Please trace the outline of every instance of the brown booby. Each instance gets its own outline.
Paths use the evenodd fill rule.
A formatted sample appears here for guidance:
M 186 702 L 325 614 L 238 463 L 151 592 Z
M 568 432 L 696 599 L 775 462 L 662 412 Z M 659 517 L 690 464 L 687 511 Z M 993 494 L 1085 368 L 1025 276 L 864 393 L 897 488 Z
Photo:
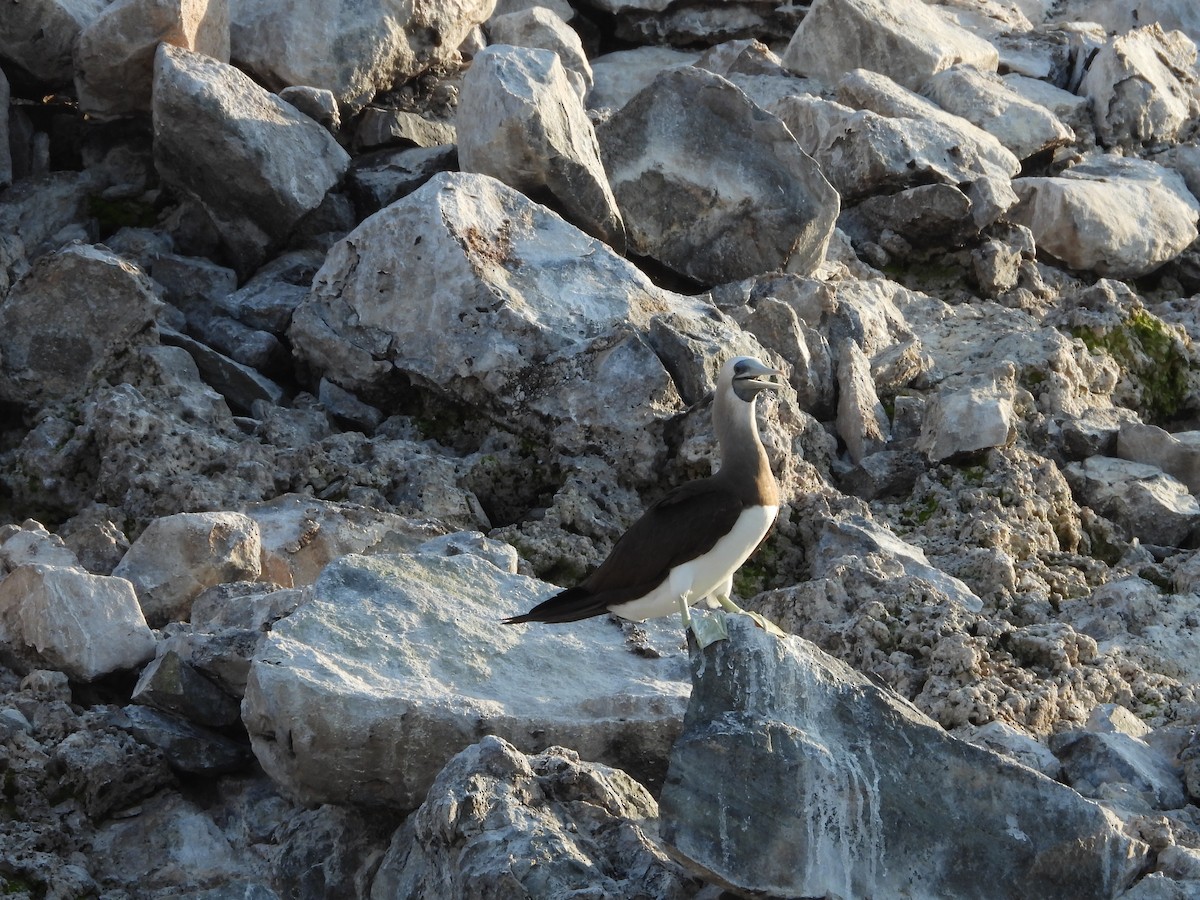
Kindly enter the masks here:
M 734 573 L 757 548 L 776 519 L 779 505 L 778 489 L 759 436 L 755 414 L 755 399 L 760 391 L 779 388 L 773 377 L 784 374 L 751 357 L 737 357 L 726 362 L 719 373 L 713 399 L 713 422 L 722 462 L 717 474 L 679 486 L 653 505 L 621 536 L 604 562 L 580 584 L 554 595 L 526 613 L 503 620 L 505 624 L 570 622 L 611 612 L 623 618 L 639 621 L 680 611 L 685 628 L 693 627 L 689 607 L 699 602 L 752 616 L 761 626 L 778 633 L 778 629 L 759 615 L 745 612 L 730 599 Z M 718 635 L 696 635 L 703 645 L 724 636 Z

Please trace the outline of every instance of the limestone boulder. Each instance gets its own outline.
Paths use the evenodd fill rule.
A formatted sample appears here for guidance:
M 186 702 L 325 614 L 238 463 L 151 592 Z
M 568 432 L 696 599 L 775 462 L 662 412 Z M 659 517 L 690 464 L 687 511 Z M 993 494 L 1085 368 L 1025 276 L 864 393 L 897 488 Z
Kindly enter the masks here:
M 706 877 L 743 892 L 785 896 L 885 896 L 989 898 L 1039 895 L 1083 898 L 1116 897 L 1135 879 L 1147 856 L 1147 846 L 1126 836 L 1117 817 L 1066 787 L 1000 755 L 953 738 L 907 703 L 799 638 L 772 636 L 742 617 L 730 617 L 730 639 L 692 652 L 694 688 L 683 733 L 674 747 L 660 805 L 662 839 L 672 854 Z
M 586 99 L 589 110 L 615 110 L 622 107 L 666 70 L 690 66 L 699 59 L 700 53 L 661 46 L 641 46 L 630 49 L 616 51 L 591 58 L 593 85 Z
M 1181 546 L 1200 522 L 1200 504 L 1184 484 L 1155 466 L 1119 459 L 1096 456 L 1069 465 L 1064 472 L 1083 503 L 1117 522 L 1129 537 L 1135 537 L 1146 543 L 1169 546 Z
M 55 668 L 80 681 L 91 681 L 114 672 L 132 669 L 154 656 L 155 640 L 141 611 L 132 584 L 123 578 L 90 575 L 76 568 L 31 564 L 18 567 L 0 581 L 0 639 L 15 658 L 6 661 L 26 668 Z
M 1019 159 L 1024 160 L 1034 155 L 1073 142 L 1076 135 L 1056 115 L 1044 106 L 1028 99 L 995 74 L 982 72 L 972 66 L 960 65 L 938 72 L 927 83 L 921 92 L 947 111 L 963 118 L 991 134 Z
M 625 228 L 601 160 L 595 132 L 581 102 L 567 80 L 566 71 L 554 51 L 497 44 L 478 53 L 463 80 L 460 104 L 457 112 L 459 161 L 462 171 L 489 175 L 562 211 L 566 219 L 623 253 L 625 246 Z
M 802 13 L 800 9 L 756 0 L 739 0 L 710 4 L 657 0 L 598 0 L 595 7 L 606 16 L 611 16 L 617 37 L 626 42 L 641 45 L 666 45 L 683 47 L 712 44 L 727 40 L 753 38 L 778 42 L 785 41 L 795 30 Z
M 150 112 L 156 48 L 161 41 L 228 63 L 229 58 L 229 0 L 204 0 L 198 3 L 181 0 L 118 0 L 109 6 L 81 32 L 75 51 L 75 85 L 81 111 L 100 121 Z
M 369 218 L 330 251 L 307 300 L 295 313 L 289 334 L 298 357 L 333 382 L 389 413 L 397 377 L 476 409 L 515 432 L 574 455 L 594 447 L 637 477 L 646 477 L 662 459 L 664 424 L 681 406 L 678 390 L 645 338 L 654 315 L 669 307 L 684 315 L 708 318 L 712 307 L 664 291 L 604 245 L 494 179 L 482 175 L 440 174 L 414 193 Z
M 5 27 L 0 34 L 0 57 L 25 71 L 37 81 L 52 87 L 64 86 L 70 83 L 74 73 L 73 48 L 81 33 L 106 7 L 104 0 L 34 0 L 34 2 L 14 4 L 6 10 Z
M 70 568 L 79 568 L 79 560 L 62 538 L 47 531 L 43 525 L 33 520 L 28 520 L 19 525 L 11 524 L 0 527 L 0 577 L 23 565 L 37 564 Z
M 939 110 L 934 114 L 917 113 L 903 116 L 883 114 L 811 95 L 790 95 L 769 107 L 789 128 L 802 148 L 818 162 L 830 181 L 848 203 L 873 195 L 893 193 L 903 188 L 936 182 L 951 185 L 967 184 L 983 178 L 1011 178 L 1019 169 L 1019 161 L 997 142 L 976 140 Z
M 927 406 L 917 447 L 933 462 L 939 462 L 957 454 L 1010 445 L 1016 440 L 1018 395 L 1015 379 L 1015 368 L 1010 364 L 991 373 L 976 376 L 968 385 L 938 392 Z
M 1196 239 L 1200 205 L 1177 173 L 1147 160 L 1096 155 L 1057 176 L 1020 178 L 1012 183 L 1021 201 L 1011 212 L 1011 219 L 1031 229 L 1039 249 L 1070 267 L 1116 278 L 1132 278 L 1150 273 L 1178 255 Z
M 426 898 L 480 894 L 508 896 L 557 897 L 586 893 L 612 897 L 653 897 L 674 900 L 693 895 L 702 885 L 679 870 L 651 838 L 658 805 L 648 791 L 620 770 L 582 760 L 571 750 L 555 746 L 528 758 L 502 738 L 488 736 L 454 756 L 436 778 L 423 804 L 394 836 L 373 881 L 370 896 L 379 900 L 395 897 Z M 496 845 L 507 848 L 502 856 L 493 852 Z
M 832 84 L 849 70 L 867 68 L 881 73 L 912 90 L 920 90 L 931 76 L 956 64 L 965 63 L 984 71 L 996 71 L 999 59 L 996 49 L 986 41 L 940 15 L 939 9 L 914 0 L 816 0 L 793 35 L 782 58 L 785 66 L 798 74 L 815 77 Z
M 261 572 L 259 528 L 255 522 L 244 514 L 225 512 L 181 513 L 154 520 L 133 543 L 114 571 L 115 576 L 125 578 L 134 584 L 148 622 L 156 626 L 187 619 L 193 599 L 206 588 L 219 583 L 256 579 Z
M 890 437 L 890 426 L 875 387 L 868 358 L 855 343 L 846 338 L 839 347 L 837 371 L 838 393 L 837 432 L 846 446 L 848 456 L 853 463 L 858 464 L 866 457 L 884 448 Z
M 349 167 L 349 157 L 324 127 L 257 85 L 240 71 L 213 58 L 161 43 L 156 55 L 152 106 L 155 166 L 163 181 L 199 202 L 214 221 L 238 272 L 244 276 L 256 270 L 292 231 L 302 217 L 318 207 Z
M 554 590 L 550 585 L 502 570 L 475 554 L 444 555 L 436 551 L 403 555 L 349 556 L 331 564 L 313 587 L 313 599 L 273 627 L 252 666 L 241 713 L 261 765 L 286 793 L 305 802 L 332 802 L 417 808 L 452 755 L 491 733 L 532 754 L 558 744 L 626 771 L 648 785 L 659 782 L 686 703 L 687 682 L 678 620 L 661 620 L 635 628 L 601 617 L 562 627 L 500 626 L 499 619 L 529 608 Z
M 96 245 L 73 245 L 39 259 L 29 274 L 14 286 L 0 309 L 0 398 L 13 403 L 37 405 L 82 394 L 100 378 L 112 373 L 119 359 L 132 348 L 155 341 L 155 319 L 162 307 L 153 284 L 142 272 L 109 249 Z M 54 316 L 47 316 L 48 307 L 55 310 Z
M 1137 422 L 1127 422 L 1120 425 L 1116 443 L 1116 455 L 1121 458 L 1157 467 L 1185 484 L 1194 495 L 1200 495 L 1200 432 L 1193 431 L 1170 433 L 1156 426 Z
M 461 0 L 450 4 L 427 0 L 399 4 L 388 0 L 350 4 L 299 6 L 283 16 L 272 0 L 249 0 L 233 4 L 231 16 L 231 56 L 235 63 L 273 90 L 296 84 L 330 90 L 341 104 L 357 111 L 375 94 L 437 65 L 457 63 L 457 49 L 471 30 L 489 18 L 496 0 Z
M 493 43 L 550 50 L 557 54 L 581 100 L 585 100 L 593 84 L 593 73 L 580 37 L 555 11 L 545 6 L 536 5 L 523 9 L 495 15 L 487 22 L 487 31 Z
M 1166 755 L 1154 749 L 1144 741 L 1126 734 L 1076 730 L 1055 735 L 1051 741 L 1051 748 L 1062 762 L 1065 781 L 1084 796 L 1096 798 L 1115 797 L 1119 786 L 1125 786 L 1130 793 L 1125 799 L 1149 809 L 1177 809 L 1186 805 L 1187 799 L 1182 778 Z
M 1158 21 L 1116 36 L 1094 56 L 1080 85 L 1080 93 L 1088 97 L 1095 118 L 1097 135 L 1103 145 L 1135 148 L 1147 145 L 1181 142 L 1196 136 L 1196 121 L 1200 111 L 1200 73 L 1196 71 L 1197 51 L 1195 40 L 1178 31 L 1166 32 Z
M 697 68 L 680 68 L 661 75 L 598 129 L 602 157 L 625 222 L 632 252 L 653 257 L 675 271 L 704 284 L 718 284 L 781 269 L 808 275 L 823 262 L 840 205 L 837 193 L 779 119 L 763 110 L 727 79 Z
M 1108 33 L 1123 34 L 1147 23 L 1157 21 L 1167 30 L 1180 30 L 1186 33 L 1194 40 L 1200 41 L 1200 10 L 1188 0 L 1064 0 L 1066 2 L 1051 4 L 1047 11 L 1047 22 L 1089 21 L 1099 23 Z

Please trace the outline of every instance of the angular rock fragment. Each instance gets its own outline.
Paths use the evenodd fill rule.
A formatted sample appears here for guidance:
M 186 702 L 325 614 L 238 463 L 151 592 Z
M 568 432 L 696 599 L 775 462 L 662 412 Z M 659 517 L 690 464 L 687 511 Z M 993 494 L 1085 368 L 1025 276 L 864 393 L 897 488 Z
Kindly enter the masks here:
M 26 277 L 15 285 L 0 308 L 0 399 L 15 403 L 37 405 L 77 395 L 93 386 L 95 381 L 111 371 L 120 356 L 132 347 L 153 341 L 155 318 L 162 306 L 151 280 L 121 257 L 98 245 L 73 245 L 41 258 Z
M 956 454 L 1009 445 L 1015 440 L 1018 418 L 1015 406 L 1017 395 L 1014 368 L 1011 363 L 990 374 L 977 376 L 971 384 L 952 390 L 941 390 L 926 407 L 922 430 L 917 446 L 933 462 L 944 460 Z
M 624 253 L 625 228 L 601 160 L 595 133 L 580 100 L 570 87 L 557 55 L 550 50 L 499 45 L 483 49 L 475 58 L 463 81 L 462 95 L 457 115 L 459 160 L 462 170 L 491 176 L 533 198 L 562 211 L 565 218 Z
M 238 721 L 239 711 L 238 701 L 200 674 L 174 650 L 168 650 L 145 667 L 131 695 L 134 702 L 166 712 L 174 713 L 198 725 L 212 727 L 227 727 Z
M 1184 483 L 1194 495 L 1200 495 L 1200 432 L 1193 431 L 1170 433 L 1156 426 L 1131 422 L 1127 422 L 1120 425 L 1116 443 L 1116 455 L 1124 459 L 1155 466 Z
M 783 896 L 946 896 L 980 898 L 1033 894 L 1075 898 L 1114 898 L 1132 882 L 1146 858 L 1147 846 L 1126 836 L 1118 820 L 1102 808 L 1040 774 L 989 751 L 953 739 L 907 703 L 797 637 L 773 637 L 742 616 L 729 618 L 730 639 L 692 652 L 694 688 L 683 735 L 673 748 L 669 773 L 660 802 L 662 838 L 672 854 L 709 878 L 744 891 Z
M 1180 547 L 1200 522 L 1200 504 L 1184 484 L 1155 466 L 1119 459 L 1096 456 L 1068 465 L 1064 472 L 1081 501 L 1119 524 L 1129 536 L 1150 544 Z
M 762 109 L 725 78 L 700 69 L 682 68 L 661 75 L 597 130 L 602 156 L 628 230 L 631 252 L 653 257 L 677 272 L 705 284 L 719 284 L 780 269 L 807 275 L 822 264 L 840 205 L 837 193 L 779 120 Z
M 677 869 L 646 832 L 646 823 L 657 818 L 657 804 L 647 790 L 619 770 L 581 760 L 576 752 L 556 746 L 528 758 L 502 738 L 488 737 L 456 754 L 436 778 L 424 803 L 395 834 L 372 885 L 371 898 L 460 896 L 482 893 L 537 897 L 580 896 L 682 898 L 693 894 L 701 885 Z
M 0 32 L 0 57 L 18 66 L 36 80 L 50 87 L 59 87 L 70 83 L 74 72 L 73 50 L 81 32 L 102 13 L 106 5 L 104 0 L 31 0 L 31 2 L 14 3 L 5 10 L 4 28 Z
M 524 9 L 494 16 L 487 22 L 487 30 L 493 43 L 550 50 L 557 54 L 581 99 L 585 99 L 593 84 L 593 74 L 579 35 L 554 11 L 544 6 L 534 6 Z
M 680 408 L 679 393 L 641 333 L 668 302 L 680 313 L 708 318 L 711 306 L 663 292 L 609 248 L 486 175 L 439 174 L 419 190 L 369 218 L 330 251 L 307 302 L 296 311 L 289 335 L 298 356 L 329 380 L 391 413 L 398 375 L 476 409 L 516 432 L 549 442 L 568 455 L 600 449 L 637 477 L 644 477 L 663 459 L 665 422 Z
M 869 361 L 856 344 L 846 338 L 838 348 L 837 378 L 839 393 L 837 423 L 838 434 L 845 443 L 851 462 L 858 464 L 866 457 L 882 449 L 890 439 L 890 426 L 878 397 L 872 377 Z
M 150 112 L 155 54 L 158 44 L 164 42 L 225 62 L 229 61 L 229 25 L 230 5 L 228 0 L 203 0 L 199 3 L 180 0 L 118 0 L 109 6 L 81 32 L 75 50 L 75 85 L 81 111 L 100 121 Z
M 243 717 L 261 765 L 288 795 L 310 801 L 417 807 L 449 757 L 487 734 L 499 735 L 529 753 L 562 744 L 650 782 L 661 778 L 667 752 L 676 735 L 686 696 L 678 621 L 653 622 L 637 629 L 657 650 L 640 654 L 626 645 L 622 629 L 605 617 L 574 623 L 568 628 L 498 626 L 499 619 L 525 609 L 549 592 L 546 584 L 506 572 L 475 555 L 418 554 L 344 558 L 330 565 L 314 587 L 313 600 L 276 625 L 254 661 L 243 706 Z
M 457 49 L 472 29 L 489 18 L 496 0 L 464 0 L 452 3 L 423 0 L 402 4 L 379 0 L 334 5 L 302 4 L 282 15 L 274 0 L 246 0 L 231 5 L 231 56 L 235 62 L 273 90 L 296 84 L 326 89 L 351 110 L 360 109 L 372 96 L 432 67 L 457 63 Z
M 1135 149 L 1145 145 L 1180 142 L 1196 135 L 1196 122 L 1200 112 L 1200 73 L 1196 71 L 1197 45 L 1181 32 L 1165 32 L 1157 21 L 1115 37 L 1099 51 L 1091 61 L 1079 91 L 1089 98 L 1096 123 L 1097 136 L 1105 146 L 1121 146 Z
M 275 95 L 267 92 L 235 68 L 199 54 L 161 44 L 155 59 L 153 103 L 155 165 L 163 181 L 199 201 L 219 228 L 228 253 L 243 277 L 258 268 L 270 252 L 278 248 L 303 216 L 318 207 L 349 166 L 349 157 L 324 128 Z
M 960 65 L 945 70 L 933 76 L 921 92 L 944 109 L 969 121 L 994 136 L 1019 159 L 1024 160 L 1036 154 L 1074 141 L 1075 134 L 1047 108 L 1025 98 L 997 75 L 982 72 L 972 66 Z
M 206 588 L 224 582 L 256 579 L 261 572 L 259 528 L 255 522 L 243 514 L 227 512 L 181 513 L 154 520 L 132 545 L 114 571 L 114 575 L 127 579 L 134 584 L 147 621 L 156 626 L 188 618 L 192 600 Z
M 913 90 L 920 90 L 931 76 L 958 63 L 966 63 L 984 71 L 996 71 L 999 53 L 989 43 L 938 14 L 938 8 L 913 0 L 815 0 L 783 54 L 783 65 L 799 74 L 816 77 L 832 83 L 851 69 L 865 68 L 877 71 Z
M 1122 733 L 1100 733 L 1089 731 L 1071 731 L 1054 735 L 1050 746 L 1062 763 L 1065 782 L 1086 797 L 1103 798 L 1119 786 L 1125 786 L 1150 809 L 1177 809 L 1185 805 L 1187 800 L 1182 781 L 1165 756 L 1137 738 Z
M 155 640 L 138 605 L 132 584 L 123 578 L 90 575 L 78 569 L 33 564 L 20 566 L 0 581 L 0 644 L 4 644 L 21 667 L 58 669 L 77 680 L 91 681 L 113 672 L 132 669 L 154 656 Z
M 158 749 L 169 766 L 176 771 L 212 777 L 245 768 L 254 759 L 248 747 L 222 735 L 197 726 L 182 718 L 144 706 L 129 705 L 113 716 L 113 724 L 127 731 L 142 743 Z
M 1087 270 L 1115 278 L 1132 278 L 1148 274 L 1179 254 L 1196 239 L 1200 204 L 1187 189 L 1181 176 L 1150 161 L 1096 155 L 1055 177 L 1018 178 L 1012 183 L 1022 201 L 1009 213 L 1013 221 L 1030 228 L 1039 248 L 1074 269 Z

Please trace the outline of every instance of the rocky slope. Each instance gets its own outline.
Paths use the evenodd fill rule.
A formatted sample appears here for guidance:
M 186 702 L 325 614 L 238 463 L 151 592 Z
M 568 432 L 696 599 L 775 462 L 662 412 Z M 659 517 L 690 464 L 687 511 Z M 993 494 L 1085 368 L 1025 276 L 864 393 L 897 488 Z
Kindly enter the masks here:
M 32 0 L 8 6 L 0 40 L 0 424 L 0 888 L 29 897 L 823 897 L 1200 897 L 1200 463 L 1199 18 L 1191 0 L 818 0 L 806 5 L 647 2 L 355 4 L 332 12 L 316 4 Z M 737 577 L 739 599 L 792 632 L 785 640 L 733 621 L 728 642 L 689 649 L 675 620 L 501 629 L 497 622 L 585 574 L 643 508 L 677 483 L 710 472 L 715 450 L 705 399 L 722 360 L 754 353 L 787 371 L 786 390 L 760 404 L 760 426 L 785 499 L 777 530 Z

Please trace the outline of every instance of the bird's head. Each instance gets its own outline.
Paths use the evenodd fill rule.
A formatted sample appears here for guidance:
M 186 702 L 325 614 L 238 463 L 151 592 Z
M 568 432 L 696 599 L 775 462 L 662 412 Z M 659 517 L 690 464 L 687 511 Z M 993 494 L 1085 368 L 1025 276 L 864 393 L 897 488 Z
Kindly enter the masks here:
M 753 401 L 761 390 L 778 390 L 781 385 L 774 380 L 774 376 L 783 376 L 784 372 L 767 366 L 756 358 L 743 356 L 730 359 L 724 365 L 718 377 L 717 392 L 731 391 L 738 399 L 748 403 Z

